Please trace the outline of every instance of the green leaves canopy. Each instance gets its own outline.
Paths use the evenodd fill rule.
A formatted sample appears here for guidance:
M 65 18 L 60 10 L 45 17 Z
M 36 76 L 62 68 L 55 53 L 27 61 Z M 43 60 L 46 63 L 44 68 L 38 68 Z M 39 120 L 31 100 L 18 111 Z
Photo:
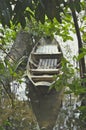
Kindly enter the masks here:
M 23 26 L 21 27 L 25 27 L 26 23 L 26 16 L 30 21 L 31 17 L 34 17 L 37 21 L 41 21 L 43 24 L 45 21 L 45 15 L 47 15 L 47 17 L 51 20 L 53 20 L 54 16 L 61 24 L 62 18 L 62 13 L 66 13 L 64 12 L 64 8 L 71 7 L 69 8 L 74 8 L 79 12 L 81 8 L 80 7 L 80 0 L 77 0 L 77 3 L 76 0 L 72 3 L 74 3 L 74 7 L 73 5 L 72 7 L 69 1 L 69 0 L 67 1 L 69 2 L 65 2 L 65 0 L 0 0 L 0 21 L 3 25 L 3 26 L 7 25 L 10 26 L 10 21 L 13 21 L 14 24 L 18 24 L 19 23 Z M 28 12 L 27 9 L 27 8 L 29 8 Z

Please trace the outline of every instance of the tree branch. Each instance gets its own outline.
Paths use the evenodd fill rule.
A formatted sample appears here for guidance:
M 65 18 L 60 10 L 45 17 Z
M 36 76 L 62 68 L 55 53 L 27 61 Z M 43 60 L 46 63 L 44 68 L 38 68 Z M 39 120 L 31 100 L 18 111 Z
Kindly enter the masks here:
M 72 7 L 70 7 L 72 14 L 73 19 L 76 32 L 78 43 L 79 54 L 82 53 L 81 47 L 82 48 L 83 48 L 82 41 L 80 33 L 80 31 L 77 19 L 76 13 L 74 8 Z M 84 57 L 80 59 L 82 60 L 79 61 L 80 71 L 80 76 L 83 77 L 85 76 L 85 71 L 86 73 L 85 66 L 85 62 Z M 70 2 L 73 6 L 74 3 L 73 2 L 75 1 L 71 0 L 70 1 Z

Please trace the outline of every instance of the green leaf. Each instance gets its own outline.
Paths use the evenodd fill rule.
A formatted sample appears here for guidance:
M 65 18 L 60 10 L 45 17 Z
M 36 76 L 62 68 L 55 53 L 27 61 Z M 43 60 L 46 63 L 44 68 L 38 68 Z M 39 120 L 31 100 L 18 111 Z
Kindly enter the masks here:
M 11 124 L 8 120 L 4 122 L 4 125 L 11 126 Z
M 2 62 L 0 62 L 0 70 L 3 70 L 4 68 L 4 63 Z
M 86 53 L 82 52 L 83 53 L 80 53 L 77 59 L 78 61 L 83 58 L 86 54 Z
M 6 130 L 1 126 L 0 126 L 0 130 Z
M 86 115 L 86 106 L 80 106 L 78 109 L 83 112 L 85 112 L 84 115 L 85 113 L 85 117 Z
M 68 91 L 63 92 L 66 94 L 70 94 L 74 92 L 70 90 Z

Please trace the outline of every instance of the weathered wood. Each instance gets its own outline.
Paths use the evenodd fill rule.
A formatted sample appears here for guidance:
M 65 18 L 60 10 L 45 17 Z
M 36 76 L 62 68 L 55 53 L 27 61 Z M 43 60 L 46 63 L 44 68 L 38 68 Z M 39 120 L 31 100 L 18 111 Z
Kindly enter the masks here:
M 63 55 L 60 47 L 58 42 L 54 39 L 55 40 L 48 39 L 44 40 L 46 39 L 44 38 L 40 39 L 39 41 L 34 47 L 29 57 L 27 67 L 27 75 L 32 83 L 34 84 L 32 85 L 39 85 L 37 84 L 43 85 L 43 83 L 48 84 L 46 85 L 50 85 L 50 83 L 53 84 L 55 79 L 53 78 L 54 76 L 55 75 L 60 73 L 61 63 L 61 59 Z M 50 69 L 57 69 L 57 68 L 60 69 L 55 71 L 55 70 L 50 71 L 52 70 Z M 49 69 L 47 70 L 44 69 Z M 32 60 L 32 64 L 31 62 Z
M 49 81 L 50 82 L 54 81 L 54 77 L 50 75 L 45 75 L 41 76 L 43 75 L 39 76 L 38 75 L 36 76 L 31 76 L 31 77 L 34 82 L 37 81 Z
M 46 59 L 54 59 L 58 58 L 62 56 L 62 53 L 60 52 L 56 52 L 58 53 L 49 53 L 51 54 L 47 53 L 48 54 L 44 53 L 46 54 L 40 53 L 42 54 L 38 53 L 31 53 L 31 55 L 35 57 L 37 59 L 41 59 L 39 58 Z
M 38 69 L 53 69 L 57 68 L 57 59 L 41 59 L 39 60 Z
M 30 56 L 29 57 L 27 67 L 27 75 L 29 78 L 31 84 L 29 86 L 29 94 L 31 101 L 32 107 L 37 119 L 39 125 L 41 130 L 44 128 L 46 130 L 52 130 L 56 120 L 58 113 L 59 108 L 60 108 L 63 91 L 64 90 L 62 90 L 58 92 L 54 89 L 49 90 L 49 86 L 54 84 L 57 79 L 58 78 L 54 78 L 54 74 L 55 75 L 60 73 L 61 63 L 62 53 L 61 48 L 60 48 L 58 43 L 54 40 L 42 38 L 39 41 L 33 49 Z M 31 66 L 31 59 L 37 66 L 38 67 L 34 68 L 34 66 L 35 65 Z
M 51 90 L 49 93 L 49 87 L 46 87 L 51 85 L 51 82 L 47 82 L 41 81 L 40 82 L 36 82 L 36 86 L 41 86 L 41 84 L 46 86 L 40 87 L 31 87 L 33 86 L 29 85 L 29 93 L 32 105 L 33 112 L 35 113 L 38 123 L 41 129 L 42 129 L 44 126 L 46 130 L 52 130 L 54 125 L 57 118 L 58 113 L 60 105 L 61 105 L 62 93 L 62 91 L 58 92 L 54 91 L 56 90 Z M 11 57 L 15 58 L 16 62 L 24 55 L 28 55 L 30 53 L 29 49 L 30 50 L 32 46 L 30 46 L 31 44 L 30 45 L 28 44 L 33 42 L 31 40 L 31 42 L 29 41 L 31 37 L 27 35 L 29 34 L 28 33 L 23 33 L 23 31 L 20 35 L 19 33 L 16 42 L 15 40 L 15 45 L 13 45 L 13 46 L 10 53 L 9 54 Z M 52 64 L 53 66 L 57 63 L 57 60 L 54 61 L 56 62 L 54 65 L 54 62 L 51 62 L 51 60 L 52 59 L 48 60 L 46 59 L 44 63 L 43 63 L 45 67 L 48 66 L 49 66 L 49 64 Z M 38 64 L 36 60 L 35 62 L 35 58 L 34 60 L 28 60 L 31 62 L 29 62 L 30 64 L 28 65 L 32 65 L 34 69 L 37 68 L 39 63 Z M 52 74 L 51 77 L 47 77 L 53 79 L 53 78 Z M 28 70 L 30 71 L 30 69 L 28 66 L 27 69 Z M 8 55 L 6 58 L 9 59 L 10 59 Z M 55 72 L 53 71 L 52 71 L 51 74 Z M 25 34 L 25 36 L 23 35 Z M 49 63 L 47 62 L 49 61 Z M 45 64 L 46 62 L 46 66 Z M 43 72 L 42 70 L 41 72 Z M 50 44 L 50 41 L 49 42 Z M 17 44 L 19 45 L 16 45 Z M 14 49 L 15 48 L 17 49 Z M 49 53 L 49 50 L 48 51 Z M 57 65 L 58 67 L 58 64 Z M 55 67 L 56 69 L 56 66 Z M 56 72 L 57 74 L 57 71 Z
M 37 74 L 35 75 L 40 74 L 58 74 L 59 73 L 59 69 L 33 69 L 29 70 L 34 74 Z

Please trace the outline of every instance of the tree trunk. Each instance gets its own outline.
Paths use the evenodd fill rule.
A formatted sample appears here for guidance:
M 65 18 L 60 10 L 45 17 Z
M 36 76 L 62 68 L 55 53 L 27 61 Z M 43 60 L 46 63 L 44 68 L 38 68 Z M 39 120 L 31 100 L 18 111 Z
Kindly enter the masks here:
M 82 53 L 81 47 L 82 49 L 83 47 L 81 37 L 78 23 L 76 13 L 74 9 L 74 8 L 71 7 L 70 9 L 71 9 L 73 19 L 75 27 L 77 37 L 78 43 L 79 54 Z M 80 76 L 83 77 L 84 77 L 85 71 L 86 71 L 85 68 L 85 62 L 84 58 L 85 57 L 81 58 L 79 62 L 80 72 Z M 73 3 L 74 5 L 73 0 L 70 0 L 70 2 L 73 6 Z

